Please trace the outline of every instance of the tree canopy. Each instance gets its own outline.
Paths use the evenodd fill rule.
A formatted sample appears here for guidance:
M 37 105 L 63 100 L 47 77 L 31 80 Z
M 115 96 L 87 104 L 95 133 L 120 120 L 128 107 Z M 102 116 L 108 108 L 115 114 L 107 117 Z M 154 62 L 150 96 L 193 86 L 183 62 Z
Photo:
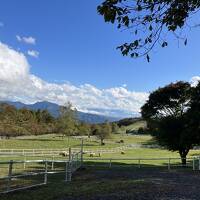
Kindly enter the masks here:
M 60 109 L 60 115 L 58 121 L 58 128 L 59 132 L 60 132 L 64 135 L 71 135 L 75 134 L 77 130 L 77 126 L 76 109 L 73 109 L 73 107 L 71 103 L 69 101 L 65 106 L 61 106 Z
M 199 11 L 200 5 L 200 0 L 105 0 L 97 9 L 99 14 L 101 14 L 104 18 L 105 22 L 117 23 L 117 27 L 122 30 L 129 30 L 132 34 L 132 38 L 133 38 L 130 42 L 126 42 L 118 47 L 121 51 L 123 55 L 129 55 L 135 58 L 141 56 L 145 56 L 149 62 L 150 58 L 149 53 L 157 44 L 163 47 L 168 47 L 167 33 L 172 33 L 178 40 L 182 40 L 185 45 L 187 44 L 187 39 L 186 35 L 184 31 L 189 28 L 198 26 L 198 24 L 190 24 L 189 18 Z
M 17 109 L 13 106 L 9 105 L 5 103 L 1 103 L 0 106 L 0 136 L 6 137 L 8 138 L 16 136 L 25 135 L 31 135 L 31 134 L 35 135 L 42 134 L 51 133 L 55 132 L 55 119 L 50 114 L 47 110 L 36 110 L 36 111 L 25 109 L 27 108 Z
M 200 93 L 200 83 L 196 88 L 191 86 L 188 82 L 178 82 L 170 84 L 151 93 L 148 100 L 145 104 L 141 109 L 142 117 L 147 120 L 147 125 L 152 135 L 158 142 L 162 146 L 163 146 L 172 151 L 178 151 L 181 157 L 183 164 L 186 164 L 186 157 L 190 149 L 196 145 L 200 144 L 200 131 L 199 127 L 200 105 L 200 97 L 198 96 Z
M 102 124 L 98 124 L 94 125 L 92 129 L 93 129 L 93 135 L 95 135 L 100 139 L 101 145 L 104 145 L 104 139 L 109 138 L 112 132 L 112 128 L 110 124 L 111 123 L 106 122 Z

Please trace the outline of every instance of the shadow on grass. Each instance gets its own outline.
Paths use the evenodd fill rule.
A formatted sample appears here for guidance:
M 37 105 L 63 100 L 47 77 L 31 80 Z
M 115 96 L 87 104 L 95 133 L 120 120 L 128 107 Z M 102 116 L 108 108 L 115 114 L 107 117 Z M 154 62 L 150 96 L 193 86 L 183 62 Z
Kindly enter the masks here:
M 45 142 L 43 141 L 50 142 L 58 142 L 63 141 L 65 140 L 59 139 L 55 139 L 51 138 L 53 139 L 39 138 L 27 138 L 25 139 L 15 139 L 18 141 L 38 141 Z
M 84 143 L 83 147 L 95 147 L 93 146 L 97 147 L 101 147 L 100 146 L 99 144 L 94 144 Z M 79 144 L 74 144 L 76 145 L 72 145 L 72 147 L 81 147 L 81 145 Z
M 115 168 L 120 168 L 120 170 L 127 169 L 127 168 L 132 169 L 141 169 L 139 170 L 146 169 L 153 169 L 151 170 L 160 169 L 171 170 L 176 169 L 181 170 L 179 169 L 186 170 L 193 170 L 193 166 L 195 170 L 198 170 L 199 165 L 199 161 L 197 159 L 193 164 L 193 160 L 188 160 L 186 165 L 182 165 L 181 160 L 182 159 L 174 161 L 172 159 L 170 165 L 167 158 L 165 161 L 164 159 L 162 163 L 160 160 L 160 163 L 153 163 L 153 161 L 144 160 L 140 160 L 140 162 L 125 163 L 122 161 L 112 161 L 110 162 L 109 160 L 107 161 L 98 162 L 90 161 L 89 160 L 84 162 L 84 166 L 89 167 L 97 168 L 100 167 L 112 169 Z
M 194 194 L 195 190 L 198 194 L 198 189 L 194 185 L 198 186 L 200 181 L 197 173 L 193 173 L 191 169 L 185 168 L 177 169 L 168 171 L 166 166 L 159 166 L 148 164 L 142 165 L 142 168 L 138 168 L 138 164 L 128 164 L 121 162 L 113 162 L 113 166 L 110 168 L 107 162 L 91 162 L 84 162 L 84 166 L 72 175 L 72 182 L 65 182 L 65 173 L 53 174 L 48 174 L 47 185 L 35 188 L 17 192 L 6 195 L 0 196 L 0 200 L 41 200 L 45 199 L 52 200 L 68 199 L 72 200 L 101 199 L 113 199 L 117 200 L 122 199 L 138 199 L 136 200 L 145 199 L 151 200 L 158 199 L 165 199 L 163 198 L 155 198 L 155 195 L 162 195 L 164 190 L 165 197 L 169 195 L 167 199 L 172 199 L 170 195 L 178 191 L 180 185 L 181 196 L 175 196 L 179 199 L 183 199 L 184 195 L 183 194 L 185 190 L 187 194 L 190 190 Z M 43 182 L 44 176 L 31 177 L 33 183 Z M 30 184 L 29 180 L 23 182 L 23 179 L 19 179 L 14 182 L 15 186 L 19 184 Z M 60 163 L 56 163 L 55 166 L 60 168 Z M 185 187 L 184 183 L 187 183 L 187 187 Z M 114 198 L 111 198 L 112 194 Z
M 152 138 L 153 139 L 150 139 L 146 141 L 141 143 L 141 144 L 145 146 L 146 145 L 152 145 L 153 147 L 153 145 L 157 146 L 158 144 L 156 140 Z

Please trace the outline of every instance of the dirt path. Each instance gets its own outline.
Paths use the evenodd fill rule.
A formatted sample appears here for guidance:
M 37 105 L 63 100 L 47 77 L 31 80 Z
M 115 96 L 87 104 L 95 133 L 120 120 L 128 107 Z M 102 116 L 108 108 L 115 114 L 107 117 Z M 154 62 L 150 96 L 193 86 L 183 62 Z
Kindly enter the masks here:
M 198 172 L 174 170 L 170 172 L 163 170 L 158 170 L 144 169 L 140 170 L 134 169 L 114 169 L 110 170 L 87 170 L 84 172 L 80 172 L 75 178 L 74 182 L 83 182 L 80 186 L 79 191 L 77 194 L 66 196 L 68 197 L 59 198 L 59 200 L 200 200 L 200 173 Z

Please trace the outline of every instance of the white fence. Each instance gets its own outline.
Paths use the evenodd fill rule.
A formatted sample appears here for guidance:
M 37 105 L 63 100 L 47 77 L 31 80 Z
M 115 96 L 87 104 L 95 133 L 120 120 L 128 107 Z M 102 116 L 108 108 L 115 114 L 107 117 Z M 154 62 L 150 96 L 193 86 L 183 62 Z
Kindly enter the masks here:
M 21 190 L 38 186 L 44 185 L 48 183 L 48 179 L 54 174 L 62 174 L 62 179 L 65 181 L 71 181 L 72 174 L 81 167 L 83 160 L 83 155 L 82 150 L 73 154 L 69 153 L 68 160 L 38 160 L 16 161 L 10 161 L 0 162 L 0 193 L 8 193 L 14 191 Z
M 10 155 L 23 156 L 56 156 L 60 154 L 60 153 L 64 151 L 68 151 L 68 148 L 65 148 L 61 149 L 0 149 L 0 156 L 6 156 Z M 141 147 L 141 145 L 126 145 L 118 147 L 117 147 L 110 149 L 106 148 L 102 149 L 84 149 L 84 153 L 108 153 L 108 154 L 112 153 L 116 153 L 127 150 L 132 149 L 136 149 Z M 77 152 L 81 149 L 79 148 L 71 148 L 72 150 L 72 152 Z M 150 148 L 153 146 L 149 145 L 151 146 L 146 146 L 146 148 Z
M 69 150 L 69 148 L 64 148 L 62 149 L 0 149 L 0 156 L 5 156 L 3 155 L 7 156 L 11 155 L 22 156 L 54 156 L 52 155 L 56 156 L 63 152 L 65 152 Z M 77 152 L 80 151 L 80 148 L 75 148 L 74 147 L 73 152 Z
M 138 168 L 147 167 L 154 167 L 152 168 L 159 167 L 164 167 L 168 169 L 168 170 L 179 167 L 184 167 L 190 168 L 193 170 L 200 170 L 200 157 L 188 157 L 187 160 L 186 165 L 183 165 L 180 158 L 85 158 L 84 161 L 84 165 L 93 166 L 105 166 L 110 168 L 113 167 L 121 167 L 126 165 L 130 167 L 134 166 Z

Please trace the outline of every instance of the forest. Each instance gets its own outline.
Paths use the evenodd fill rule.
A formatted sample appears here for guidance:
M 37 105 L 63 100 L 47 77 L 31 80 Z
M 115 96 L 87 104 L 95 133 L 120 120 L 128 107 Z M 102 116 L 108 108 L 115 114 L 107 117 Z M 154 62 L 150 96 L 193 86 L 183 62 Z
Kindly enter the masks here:
M 72 109 L 72 105 L 69 103 L 65 106 L 60 106 L 60 114 L 58 118 L 54 117 L 46 110 L 31 110 L 26 108 L 22 108 L 18 109 L 14 106 L 4 103 L 0 103 L 0 137 L 8 139 L 14 137 L 28 135 L 35 135 L 52 134 L 52 133 L 56 134 L 60 134 L 64 137 L 65 136 L 86 135 L 89 137 L 92 135 L 96 135 L 101 141 L 102 146 L 104 144 L 103 140 L 109 137 L 112 132 L 116 132 L 123 122 L 120 122 L 118 127 L 117 121 L 110 123 L 106 121 L 101 124 L 91 124 L 78 120 L 77 115 L 77 111 Z

